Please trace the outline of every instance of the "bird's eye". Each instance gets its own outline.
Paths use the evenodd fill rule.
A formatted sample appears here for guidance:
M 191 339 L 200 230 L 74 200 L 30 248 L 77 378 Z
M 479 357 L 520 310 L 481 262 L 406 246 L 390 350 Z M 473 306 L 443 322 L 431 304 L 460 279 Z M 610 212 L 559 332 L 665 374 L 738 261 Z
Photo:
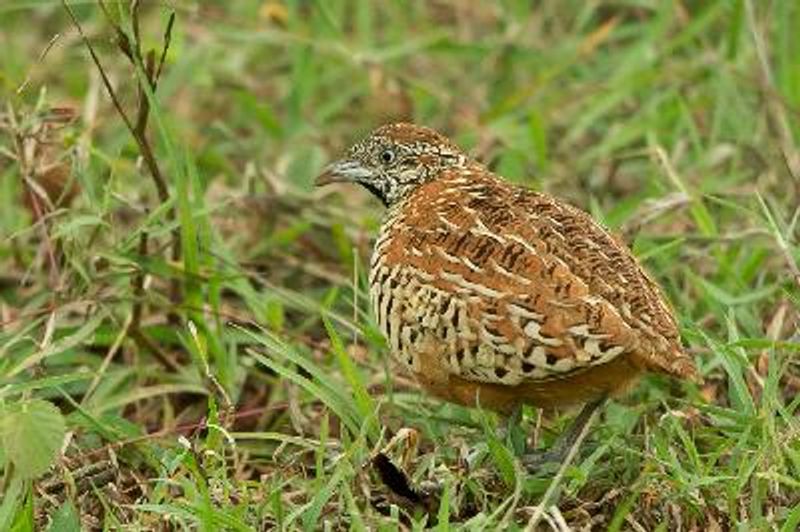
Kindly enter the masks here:
M 395 152 L 390 149 L 384 149 L 380 154 L 380 160 L 383 164 L 387 165 L 392 163 L 395 159 Z

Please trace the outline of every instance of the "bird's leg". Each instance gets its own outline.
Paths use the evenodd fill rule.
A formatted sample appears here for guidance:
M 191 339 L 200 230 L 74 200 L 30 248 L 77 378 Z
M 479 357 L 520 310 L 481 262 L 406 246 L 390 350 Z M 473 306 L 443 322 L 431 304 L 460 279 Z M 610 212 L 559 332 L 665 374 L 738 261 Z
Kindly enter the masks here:
M 525 467 L 529 469 L 535 469 L 546 463 L 555 463 L 563 461 L 570 449 L 578 442 L 584 438 L 591 422 L 600 407 L 608 400 L 604 397 L 600 399 L 586 404 L 581 411 L 568 428 L 556 441 L 549 449 L 536 451 L 529 453 L 522 457 L 522 462 Z

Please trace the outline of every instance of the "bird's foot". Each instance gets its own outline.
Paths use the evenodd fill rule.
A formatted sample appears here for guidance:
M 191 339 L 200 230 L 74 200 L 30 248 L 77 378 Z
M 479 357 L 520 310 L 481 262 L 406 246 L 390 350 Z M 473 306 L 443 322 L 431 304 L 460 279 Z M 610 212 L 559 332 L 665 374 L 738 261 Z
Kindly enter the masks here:
M 522 466 L 530 472 L 533 472 L 552 464 L 557 464 L 562 462 L 566 454 L 564 449 L 553 448 L 553 449 L 530 451 L 523 455 L 520 459 Z
M 607 401 L 605 397 L 591 403 L 586 404 L 567 430 L 556 441 L 547 451 L 540 450 L 527 453 L 522 458 L 522 463 L 530 472 L 548 464 L 559 464 L 574 459 L 582 442 L 586 435 L 589 427 L 598 413 L 598 409 Z

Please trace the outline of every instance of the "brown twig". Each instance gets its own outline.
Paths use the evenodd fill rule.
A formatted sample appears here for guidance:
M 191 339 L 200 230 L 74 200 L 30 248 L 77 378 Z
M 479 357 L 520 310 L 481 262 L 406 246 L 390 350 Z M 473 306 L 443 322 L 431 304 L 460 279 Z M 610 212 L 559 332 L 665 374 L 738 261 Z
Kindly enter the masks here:
M 172 30 L 176 17 L 174 12 L 172 12 L 169 17 L 163 38 L 164 43 L 159 61 L 158 68 L 156 69 L 153 87 L 154 91 L 157 87 L 157 83 L 160 78 L 167 53 L 170 47 Z
M 145 270 L 140 267 L 132 280 L 133 304 L 131 325 L 130 330 L 139 331 L 140 327 L 144 301 L 144 294 Z M 141 258 L 147 256 L 148 250 L 148 237 L 147 232 L 143 231 L 140 236 L 139 242 L 138 253 Z
M 66 0 L 62 0 L 62 4 L 70 17 L 100 74 L 106 90 L 115 108 L 133 137 L 146 166 L 153 180 L 159 199 L 162 203 L 168 202 L 170 197 L 167 182 L 162 172 L 146 134 L 147 118 L 150 106 L 146 91 L 139 85 L 139 108 L 135 125 L 124 109 L 96 52 Z M 151 89 L 155 88 L 157 79 L 156 74 L 161 72 L 161 65 L 157 71 L 152 65 L 149 69 L 141 59 L 140 45 L 138 35 L 138 2 L 134 2 L 131 7 L 136 41 L 133 48 L 127 36 L 118 25 L 113 24 L 117 35 L 117 42 L 120 49 L 137 68 L 141 65 Z M 176 230 L 172 233 L 173 247 L 173 259 L 180 258 L 180 231 Z M 167 34 L 161 56 L 165 56 L 172 37 Z M 173 28 L 174 12 L 168 24 L 168 32 Z M 102 0 L 100 5 L 107 17 L 108 13 Z M 170 212 L 170 217 L 174 219 L 175 213 L 173 208 Z M 179 295 L 173 291 L 173 296 Z M 173 297 L 173 302 L 178 301 Z M 148 64 L 153 65 L 151 60 Z
M 139 329 L 135 330 L 131 329 L 130 334 L 131 338 L 136 342 L 139 347 L 151 352 L 154 357 L 164 366 L 172 371 L 177 373 L 181 370 L 181 366 L 166 354 L 159 345 L 154 342 L 151 338 L 146 335 Z
M 150 109 L 150 103 L 144 88 L 140 83 L 138 90 L 138 96 L 139 104 L 136 124 L 135 127 L 138 135 L 145 136 Z M 154 75 L 154 52 L 151 50 L 147 55 L 144 64 L 146 77 L 152 91 L 152 78 Z
M 103 1 L 99 0 L 98 4 L 115 31 L 118 48 L 128 59 L 135 69 L 143 69 L 144 79 L 140 78 L 137 87 L 138 103 L 135 124 L 125 111 L 95 50 L 66 0 L 61 0 L 63 5 L 88 50 L 116 110 L 134 139 L 144 162 L 152 178 L 160 203 L 169 202 L 170 195 L 166 179 L 158 163 L 147 134 L 148 121 L 151 109 L 151 95 L 155 92 L 171 41 L 171 34 L 175 19 L 175 12 L 171 13 L 165 31 L 161 53 L 157 67 L 155 50 L 150 50 L 143 58 L 139 19 L 139 0 L 132 1 L 130 9 L 133 32 L 133 43 L 128 35 L 111 17 Z M 132 281 L 134 299 L 130 332 L 136 342 L 151 351 L 157 359 L 169 369 L 178 370 L 177 364 L 164 354 L 140 329 L 143 308 L 144 290 L 144 272 L 137 272 Z M 179 227 L 171 232 L 172 261 L 179 262 L 181 257 L 181 235 Z M 181 296 L 179 279 L 173 278 L 170 282 L 170 299 L 177 309 Z M 140 239 L 139 248 L 140 256 L 146 256 L 148 251 L 147 234 L 143 233 Z M 177 216 L 174 208 L 168 212 L 168 220 L 174 220 Z
M 101 76 L 102 80 L 115 108 L 129 130 L 134 134 L 134 127 L 124 110 L 104 69 L 93 47 L 83 31 L 82 27 L 75 16 L 75 14 L 69 6 L 66 0 L 62 0 L 62 4 L 70 17 L 80 36 Z M 139 139 L 134 135 L 135 139 L 138 143 Z M 158 171 L 159 176 L 162 174 Z

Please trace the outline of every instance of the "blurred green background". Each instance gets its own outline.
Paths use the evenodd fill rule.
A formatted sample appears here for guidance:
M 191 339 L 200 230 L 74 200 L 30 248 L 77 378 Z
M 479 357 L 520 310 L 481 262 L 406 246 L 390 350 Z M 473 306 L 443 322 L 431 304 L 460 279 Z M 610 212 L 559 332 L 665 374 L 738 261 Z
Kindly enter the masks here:
M 541 526 L 649 530 L 746 528 L 789 531 L 800 526 L 799 320 L 800 116 L 800 3 L 793 0 L 433 1 L 68 2 L 134 130 L 140 123 L 138 143 L 115 107 L 86 45 L 62 2 L 5 0 L 0 7 L 0 489 L 0 529 L 94 527 L 239 529 L 398 529 L 433 525 L 466 529 L 525 528 L 552 484 Z M 427 399 L 390 363 L 365 298 L 366 268 L 382 209 L 366 192 L 345 187 L 313 191 L 311 181 L 324 164 L 374 128 L 391 121 L 411 121 L 437 128 L 506 179 L 558 196 L 587 210 L 627 241 L 669 296 L 706 382 L 701 387 L 653 377 L 606 410 L 575 465 L 553 484 L 553 470 L 522 471 L 510 441 L 496 437 L 497 417 Z M 382 448 L 426 495 L 414 502 L 383 483 L 369 461 Z M 572 414 L 530 411 L 515 430 L 546 447 L 569 421 Z M 157 85 L 143 91 L 146 77 L 160 64 L 166 34 L 170 37 Z M 151 175 L 155 164 L 164 188 Z

